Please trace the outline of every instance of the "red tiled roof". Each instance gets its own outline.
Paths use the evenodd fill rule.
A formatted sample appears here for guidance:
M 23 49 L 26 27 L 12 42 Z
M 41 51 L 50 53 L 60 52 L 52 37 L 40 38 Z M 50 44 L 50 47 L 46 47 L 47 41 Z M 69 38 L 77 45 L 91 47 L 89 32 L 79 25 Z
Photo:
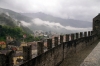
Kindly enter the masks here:
M 0 41 L 0 45 L 2 45 L 7 44 L 3 41 Z

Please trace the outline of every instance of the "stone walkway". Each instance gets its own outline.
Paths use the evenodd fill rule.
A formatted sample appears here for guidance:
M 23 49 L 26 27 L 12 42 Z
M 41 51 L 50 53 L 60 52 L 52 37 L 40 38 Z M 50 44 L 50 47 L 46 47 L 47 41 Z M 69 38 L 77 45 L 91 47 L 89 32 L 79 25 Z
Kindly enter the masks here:
M 80 66 L 80 65 L 84 60 L 91 52 L 95 47 L 98 43 L 99 41 L 98 39 L 98 41 L 89 46 L 77 53 L 73 55 L 71 55 L 64 60 L 59 66 Z
M 85 59 L 84 62 L 79 66 L 100 66 L 100 41 L 98 44 L 93 50 Z

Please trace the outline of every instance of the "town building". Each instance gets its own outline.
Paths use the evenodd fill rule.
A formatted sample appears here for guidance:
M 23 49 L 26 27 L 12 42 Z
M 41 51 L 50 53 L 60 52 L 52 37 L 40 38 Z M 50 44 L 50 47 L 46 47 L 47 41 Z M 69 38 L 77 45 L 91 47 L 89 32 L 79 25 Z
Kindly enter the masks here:
M 6 43 L 4 41 L 0 41 L 0 49 L 5 49 L 6 47 Z

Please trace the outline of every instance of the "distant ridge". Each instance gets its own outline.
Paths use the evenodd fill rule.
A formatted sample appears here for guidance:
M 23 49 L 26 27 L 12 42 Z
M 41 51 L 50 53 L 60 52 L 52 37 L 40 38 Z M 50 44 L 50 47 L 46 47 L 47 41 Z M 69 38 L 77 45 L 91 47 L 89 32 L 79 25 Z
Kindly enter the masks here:
M 35 30 L 36 30 L 51 31 L 59 33 L 63 33 L 61 32 L 66 33 L 76 32 L 72 30 L 68 30 L 63 28 L 59 28 L 59 26 L 54 26 L 52 29 L 50 26 L 44 25 L 38 25 L 34 24 L 33 20 L 37 18 L 41 20 L 51 22 L 49 23 L 55 22 L 53 23 L 58 23 L 65 27 L 68 26 L 78 28 L 88 28 L 92 27 L 92 22 L 78 20 L 72 19 L 65 19 L 57 17 L 55 17 L 51 15 L 45 14 L 40 12 L 38 13 L 18 13 L 8 9 L 0 8 L 0 13 L 8 13 L 10 16 L 12 18 L 19 21 L 23 21 L 27 23 L 25 24 L 29 23 L 31 25 L 26 26 L 29 28 L 26 30 L 30 30 L 28 29 L 32 30 L 33 33 Z M 25 27 L 25 26 L 23 23 L 22 25 Z

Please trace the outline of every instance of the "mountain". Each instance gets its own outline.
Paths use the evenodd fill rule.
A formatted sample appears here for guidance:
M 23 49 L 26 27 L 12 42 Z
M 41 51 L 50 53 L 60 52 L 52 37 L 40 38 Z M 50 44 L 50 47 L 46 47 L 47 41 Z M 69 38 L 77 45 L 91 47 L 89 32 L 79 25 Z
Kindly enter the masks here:
M 23 13 L 21 14 L 29 17 L 30 17 L 34 19 L 35 18 L 39 18 L 45 21 L 56 22 L 60 23 L 62 25 L 67 26 L 71 26 L 81 28 L 85 28 L 93 26 L 92 25 L 92 23 L 91 22 L 78 20 L 72 19 L 65 19 L 57 17 L 56 17 L 49 15 L 39 12 L 40 13 Z
M 11 17 L 6 15 L 7 14 L 2 13 L 1 15 L 0 13 L 0 24 L 4 25 L 8 25 L 13 27 L 16 26 L 15 22 Z
M 21 21 L 17 21 L 12 18 L 4 13 L 1 13 L 0 16 L 0 25 L 5 25 L 13 27 L 11 28 L 18 26 L 18 23 Z M 19 27 L 23 29 L 22 30 L 26 32 L 27 33 L 32 34 L 33 33 L 29 28 L 22 25 Z
M 52 31 L 62 33 L 69 33 L 77 31 L 76 32 L 78 31 L 74 30 L 67 29 L 65 28 L 69 26 L 69 28 L 70 28 L 74 27 L 73 28 L 75 27 L 76 29 L 79 28 L 88 28 L 92 27 L 92 23 L 90 22 L 78 20 L 70 19 L 65 19 L 57 17 L 56 17 L 46 14 L 40 12 L 38 13 L 18 13 L 8 9 L 0 8 L 0 13 L 5 13 L 11 17 L 12 18 L 21 22 L 21 25 L 23 25 L 23 27 L 28 27 L 27 31 L 28 30 L 33 30 L 31 31 L 39 30 L 48 31 Z M 38 19 L 36 22 L 35 20 L 38 18 Z M 25 23 L 22 22 L 23 20 L 24 22 Z M 54 26 L 51 26 L 52 25 Z
M 32 18 L 30 18 L 21 14 L 8 9 L 0 8 L 0 13 L 5 13 L 9 15 L 11 15 L 9 16 L 17 20 L 21 21 L 25 20 L 23 21 L 30 22 Z

